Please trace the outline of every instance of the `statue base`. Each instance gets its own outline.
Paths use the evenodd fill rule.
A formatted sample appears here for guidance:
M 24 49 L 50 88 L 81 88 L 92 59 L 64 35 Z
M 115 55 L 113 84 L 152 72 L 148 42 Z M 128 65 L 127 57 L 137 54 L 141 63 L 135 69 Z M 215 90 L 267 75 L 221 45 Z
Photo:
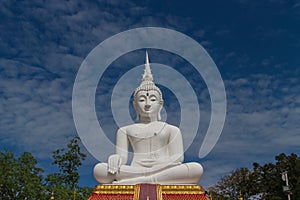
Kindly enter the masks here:
M 188 200 L 210 200 L 205 194 L 205 190 L 201 186 L 197 185 L 171 185 L 149 184 L 139 184 L 135 185 L 99 185 L 95 188 L 93 193 L 88 200 Z

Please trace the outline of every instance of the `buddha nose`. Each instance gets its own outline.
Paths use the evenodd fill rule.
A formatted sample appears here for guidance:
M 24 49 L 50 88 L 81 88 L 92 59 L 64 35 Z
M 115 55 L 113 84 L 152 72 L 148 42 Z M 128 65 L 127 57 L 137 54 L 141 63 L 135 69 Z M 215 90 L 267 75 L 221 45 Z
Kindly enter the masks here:
M 151 106 L 152 105 L 146 104 L 145 107 L 147 109 L 149 109 Z
M 149 99 L 146 99 L 145 106 L 146 108 L 146 106 L 149 107 L 151 106 L 150 101 Z

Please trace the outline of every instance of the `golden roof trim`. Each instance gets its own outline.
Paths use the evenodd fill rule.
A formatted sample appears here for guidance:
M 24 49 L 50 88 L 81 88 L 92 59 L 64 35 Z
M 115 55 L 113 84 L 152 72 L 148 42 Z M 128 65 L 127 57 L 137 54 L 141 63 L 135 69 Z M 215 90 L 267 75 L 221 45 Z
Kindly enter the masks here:
M 134 194 L 135 190 L 135 185 L 99 185 L 94 189 L 94 193 L 99 194 Z
M 157 184 L 157 195 L 160 196 L 166 194 L 205 194 L 205 190 L 200 186 L 198 185 L 161 185 Z M 136 185 L 99 185 L 94 189 L 94 193 L 99 194 L 129 194 L 138 195 L 140 187 L 139 183 Z
M 205 194 L 205 191 L 201 186 L 197 185 L 161 185 L 162 190 L 162 194 Z

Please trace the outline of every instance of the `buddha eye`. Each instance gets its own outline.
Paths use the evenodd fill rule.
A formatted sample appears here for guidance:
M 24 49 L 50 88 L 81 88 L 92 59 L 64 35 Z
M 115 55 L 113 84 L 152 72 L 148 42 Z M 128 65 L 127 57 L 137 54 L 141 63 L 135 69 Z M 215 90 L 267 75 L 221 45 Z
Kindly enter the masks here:
M 145 100 L 145 98 L 141 98 L 140 97 L 139 102 L 144 102 Z

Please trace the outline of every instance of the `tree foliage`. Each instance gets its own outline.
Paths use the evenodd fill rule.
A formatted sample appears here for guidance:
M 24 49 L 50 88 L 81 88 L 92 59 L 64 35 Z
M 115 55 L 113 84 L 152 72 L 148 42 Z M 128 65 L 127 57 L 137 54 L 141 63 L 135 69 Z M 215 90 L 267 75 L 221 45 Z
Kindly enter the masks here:
M 39 199 L 44 199 L 44 193 L 42 181 L 43 177 L 42 176 L 43 169 L 37 167 L 37 161 L 30 153 L 26 152 L 18 158 L 15 158 L 13 151 L 4 150 L 3 152 L 0 152 L 0 193 L 1 199 L 10 200 L 10 199 L 17 200 L 26 200 L 28 199 L 32 200 Z
M 52 164 L 57 166 L 60 171 L 49 175 L 46 178 L 46 187 L 49 193 L 54 192 L 56 199 L 72 199 L 75 191 L 76 195 L 76 199 L 86 199 L 92 193 L 92 188 L 84 187 L 80 187 L 78 183 L 80 177 L 78 172 L 78 168 L 82 165 L 82 161 L 86 158 L 85 154 L 81 152 L 81 149 L 79 145 L 79 141 L 80 141 L 79 137 L 74 137 L 76 138 L 71 139 L 66 149 L 64 148 L 58 149 L 53 152 L 53 158 L 54 160 Z
M 80 177 L 78 170 L 86 156 L 81 150 L 79 144 L 79 137 L 72 138 L 66 149 L 59 149 L 53 152 L 53 161 L 52 165 L 57 165 L 59 171 L 43 177 L 43 169 L 37 167 L 38 161 L 28 152 L 23 153 L 20 157 L 16 158 L 13 152 L 8 150 L 0 151 L 0 199 L 7 200 L 35 200 L 50 199 L 52 191 L 54 194 L 55 199 L 74 199 L 74 195 L 76 195 L 76 200 L 86 200 L 92 192 L 93 189 L 89 187 L 81 187 L 78 183 Z
M 250 197 L 258 199 L 267 200 L 277 200 L 286 199 L 287 194 L 283 192 L 283 187 L 285 183 L 282 179 L 281 173 L 287 170 L 288 176 L 290 189 L 293 199 L 300 199 L 300 158 L 296 154 L 292 154 L 288 156 L 283 153 L 275 157 L 276 163 L 268 163 L 261 166 L 261 165 L 257 163 L 253 163 L 253 169 L 241 168 L 236 170 L 225 176 L 218 182 L 214 188 L 215 199 L 221 200 L 238 199 L 240 191 L 243 195 L 243 199 L 247 199 Z
M 253 184 L 251 180 L 251 172 L 249 169 L 245 168 L 241 168 L 236 170 L 235 170 L 229 175 L 223 177 L 220 182 L 218 182 L 215 188 L 215 189 L 220 196 L 227 200 L 238 199 L 241 193 L 247 198 L 252 195 L 251 192 L 252 184 Z
M 289 172 L 288 173 L 289 184 L 291 188 L 291 192 L 293 193 L 294 199 L 300 199 L 300 157 L 299 157 L 295 154 L 290 154 L 292 155 L 288 156 L 283 153 L 275 157 L 276 161 L 276 163 L 277 171 L 281 173 L 285 171 Z
M 80 147 L 78 143 L 79 141 L 79 137 L 74 137 L 76 138 L 71 139 L 69 144 L 67 145 L 67 149 L 62 148 L 54 151 L 53 154 L 54 161 L 53 164 L 58 166 L 60 173 L 55 173 L 52 178 L 54 178 L 62 184 L 68 188 L 72 190 L 78 188 L 78 182 L 80 177 L 78 171 L 78 167 L 82 165 L 82 160 L 86 159 L 86 154 L 82 153 Z

